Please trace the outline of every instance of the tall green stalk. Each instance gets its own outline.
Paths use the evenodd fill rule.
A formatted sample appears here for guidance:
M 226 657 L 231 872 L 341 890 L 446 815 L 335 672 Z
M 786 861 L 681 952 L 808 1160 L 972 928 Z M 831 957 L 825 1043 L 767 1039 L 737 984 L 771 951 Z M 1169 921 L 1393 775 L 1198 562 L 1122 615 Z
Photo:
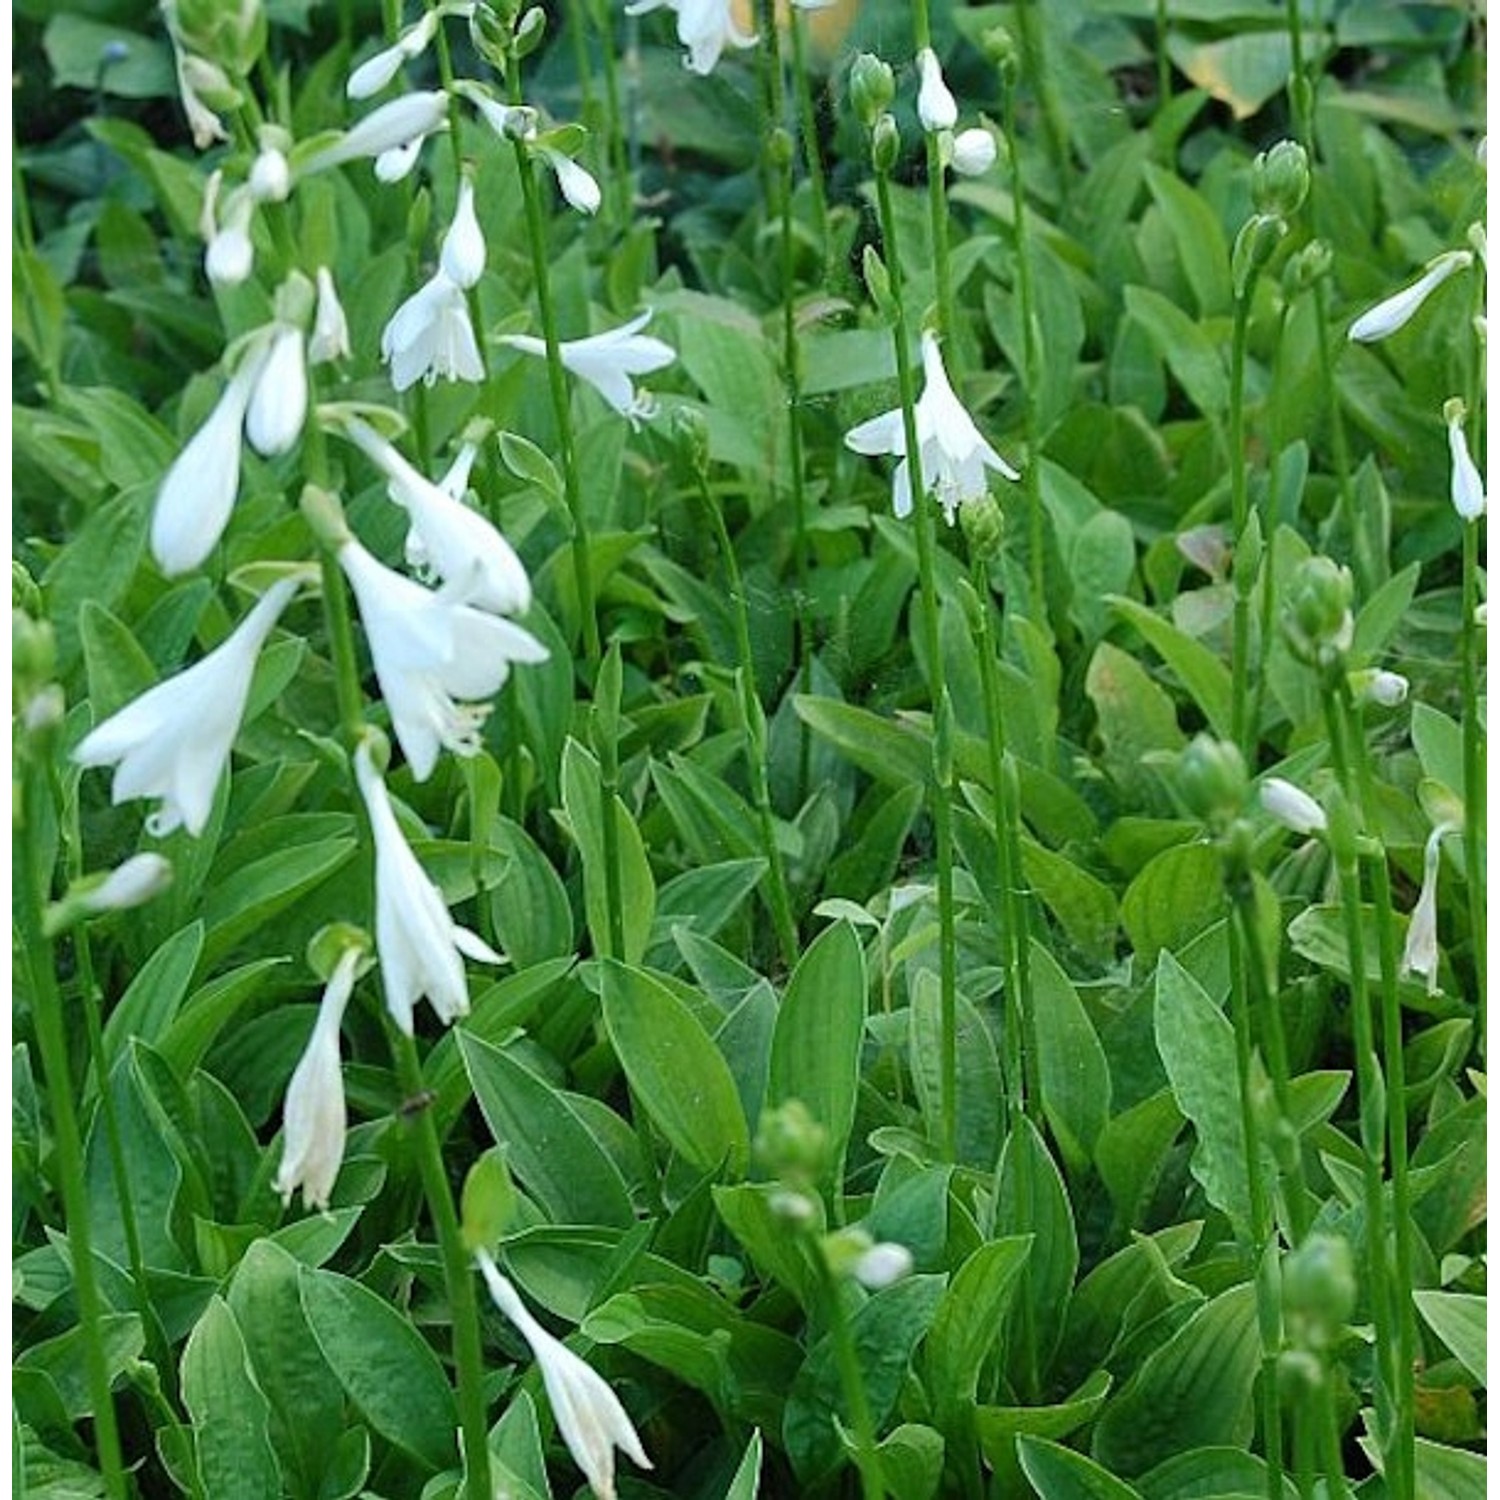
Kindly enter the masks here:
M 957 1154 L 957 1041 L 956 956 L 951 795 L 952 755 L 952 711 L 945 680 L 940 634 L 939 600 L 936 586 L 933 525 L 916 426 L 916 389 L 911 362 L 903 275 L 889 180 L 889 168 L 877 150 L 875 161 L 877 195 L 895 323 L 894 336 L 899 389 L 918 557 L 920 603 L 933 708 L 933 744 L 931 798 L 936 840 L 940 959 L 940 1080 L 942 1147 L 949 1161 Z
M 876 1431 L 850 1322 L 841 1298 L 839 1286 L 827 1263 L 826 1255 L 820 1244 L 810 1246 L 812 1260 L 816 1267 L 823 1308 L 833 1342 L 840 1382 L 849 1411 L 852 1443 L 860 1479 L 862 1500 L 882 1500 L 887 1493 L 876 1441 Z
M 34 743 L 23 774 L 19 848 L 14 850 L 13 869 L 18 885 L 17 913 L 21 931 L 20 953 L 52 1116 L 54 1150 L 82 1339 L 86 1382 L 93 1411 L 95 1438 L 105 1489 L 112 1500 L 125 1500 L 128 1493 L 102 1327 L 103 1305 L 97 1283 L 88 1213 L 87 1184 L 80 1129 L 75 1107 L 62 998 L 57 983 L 54 948 L 44 928 L 47 875 L 38 824 L 48 800 L 46 746 Z
M 1235 552 L 1231 666 L 1232 675 L 1231 738 L 1253 770 L 1255 762 L 1254 731 L 1250 723 L 1249 697 L 1250 607 L 1256 572 L 1240 555 L 1246 544 L 1249 519 L 1248 466 L 1244 435 L 1244 383 L 1249 312 L 1254 280 L 1253 275 L 1235 298 L 1231 346 L 1228 424 L 1232 542 Z M 1272 571 L 1267 568 L 1258 570 L 1264 575 Z
M 1464 809 L 1463 851 L 1470 932 L 1474 965 L 1477 1014 L 1477 1044 L 1480 1057 L 1486 1057 L 1487 1031 L 1487 914 L 1485 873 L 1482 852 L 1485 832 L 1486 796 L 1485 748 L 1481 739 L 1479 700 L 1481 689 L 1478 655 L 1478 628 L 1475 618 L 1478 602 L 1478 522 L 1463 523 L 1461 665 L 1463 707 L 1462 738 Z
M 819 127 L 808 62 L 804 19 L 800 8 L 792 6 L 788 20 L 788 29 L 792 45 L 792 70 L 797 102 L 803 158 L 813 204 L 815 230 L 824 260 L 825 274 L 832 272 L 832 249 L 825 165 L 819 135 Z
M 954 333 L 954 310 L 949 248 L 949 219 L 946 195 L 946 182 L 939 133 L 924 129 L 931 242 L 939 331 L 946 340 Z M 913 0 L 912 9 L 914 34 L 918 53 L 932 48 L 928 0 Z

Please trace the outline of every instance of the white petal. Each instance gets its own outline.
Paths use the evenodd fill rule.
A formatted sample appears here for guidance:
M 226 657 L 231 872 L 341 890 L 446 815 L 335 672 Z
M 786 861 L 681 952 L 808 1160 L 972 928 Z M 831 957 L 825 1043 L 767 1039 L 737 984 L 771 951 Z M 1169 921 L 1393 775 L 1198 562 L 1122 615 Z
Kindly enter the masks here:
M 1327 825 L 1326 815 L 1316 800 L 1289 781 L 1276 777 L 1266 777 L 1260 785 L 1259 798 L 1263 810 L 1271 817 L 1296 833 L 1307 836 L 1323 832 Z
M 1436 288 L 1458 271 L 1471 263 L 1472 257 L 1468 251 L 1452 251 L 1436 257 L 1417 281 L 1364 313 L 1349 327 L 1348 338 L 1353 341 L 1368 342 L 1383 339 L 1403 327 L 1418 310 Z
M 955 171 L 964 176 L 980 176 L 990 170 L 997 158 L 997 147 L 993 136 L 986 130 L 977 127 L 957 133 L 953 139 L 952 166 Z
M 1484 480 L 1470 453 L 1461 415 L 1448 422 L 1448 435 L 1451 465 L 1450 496 L 1455 509 L 1462 520 L 1468 522 L 1476 520 L 1485 513 L 1486 503 Z
M 476 215 L 472 179 L 466 175 L 462 181 L 454 219 L 442 243 L 440 254 L 440 266 L 450 280 L 461 288 L 472 288 L 482 276 L 486 259 L 486 246 Z
M 924 129 L 929 132 L 952 129 L 956 123 L 958 113 L 956 101 L 945 83 L 938 58 L 931 48 L 924 48 L 918 53 L 917 62 L 920 75 L 920 85 L 917 104 L 918 115 Z
M 255 383 L 245 419 L 245 434 L 252 447 L 263 456 L 273 456 L 290 451 L 300 436 L 308 408 L 308 386 L 303 334 L 300 328 L 283 326 L 276 331 L 263 366 Z
M 559 188 L 567 202 L 576 210 L 588 216 L 596 213 L 602 201 L 601 189 L 594 178 L 584 167 L 561 152 L 549 150 L 544 153 L 556 176 Z
M 899 407 L 859 424 L 845 435 L 846 446 L 858 453 L 870 456 L 886 454 L 905 455 L 904 417 Z

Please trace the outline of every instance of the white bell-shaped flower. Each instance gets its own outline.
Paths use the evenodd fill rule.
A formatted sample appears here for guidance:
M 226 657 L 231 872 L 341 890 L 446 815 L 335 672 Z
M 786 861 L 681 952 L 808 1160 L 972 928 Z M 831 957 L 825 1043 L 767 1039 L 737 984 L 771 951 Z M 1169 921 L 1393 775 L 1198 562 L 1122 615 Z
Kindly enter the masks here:
M 379 92 L 393 80 L 404 64 L 420 55 L 428 46 L 435 35 L 441 12 L 435 8 L 424 13 L 420 20 L 406 30 L 396 42 L 367 59 L 351 74 L 346 86 L 347 98 L 359 100 L 368 98 Z
M 1276 821 L 1292 831 L 1306 837 L 1324 832 L 1327 826 L 1326 814 L 1316 800 L 1289 781 L 1278 777 L 1267 777 L 1260 783 L 1259 798 L 1263 810 Z
M 616 1447 L 643 1470 L 652 1467 L 630 1418 L 610 1386 L 596 1371 L 539 1323 L 529 1312 L 512 1283 L 503 1275 L 487 1250 L 476 1251 L 476 1261 L 497 1307 L 524 1337 L 540 1369 L 559 1432 L 597 1500 L 614 1500 L 616 1493 L 614 1475 Z
M 465 605 L 502 614 L 523 614 L 531 604 L 531 587 L 525 568 L 510 545 L 488 520 L 461 501 L 475 450 L 467 444 L 452 472 L 438 485 L 426 479 L 394 447 L 360 419 L 352 417 L 343 424 L 342 432 L 386 475 L 389 499 L 406 511 L 411 521 L 406 550 L 409 563 L 432 570 Z
M 1456 273 L 1472 263 L 1472 254 L 1468 251 L 1457 250 L 1443 253 L 1433 259 L 1418 280 L 1365 312 L 1349 328 L 1348 337 L 1351 341 L 1370 342 L 1381 340 L 1401 329 L 1440 285 Z
M 101 882 L 84 893 L 82 903 L 85 910 L 93 914 L 132 909 L 151 901 L 171 884 L 173 873 L 171 862 L 156 852 L 143 852 L 128 858 L 109 873 Z
M 1411 913 L 1400 968 L 1401 975 L 1416 974 L 1425 979 L 1428 995 L 1438 993 L 1439 952 L 1437 934 L 1437 901 L 1442 839 L 1454 829 L 1444 822 L 1433 829 L 1426 842 L 1424 850 L 1424 875 L 1417 902 Z
M 462 589 L 429 590 L 384 566 L 356 541 L 350 540 L 339 551 L 339 560 L 355 592 L 381 692 L 391 716 L 394 732 L 417 780 L 427 779 L 444 747 L 464 757 L 478 752 L 479 730 L 489 710 L 488 700 L 507 679 L 512 662 L 535 663 L 546 659 L 547 649 L 522 627 L 464 603 Z
M 703 76 L 712 72 L 726 47 L 747 48 L 755 44 L 757 36 L 742 31 L 733 14 L 733 0 L 633 0 L 624 8 L 627 15 L 644 14 L 666 6 L 677 14 L 677 38 L 687 50 L 686 67 Z
M 920 50 L 916 58 L 920 81 L 916 112 L 925 131 L 932 132 L 952 129 L 957 122 L 958 110 L 956 102 L 944 79 L 939 60 L 932 48 L 927 47 Z
M 381 343 L 382 360 L 389 365 L 392 383 L 397 391 L 404 391 L 420 380 L 429 386 L 438 378 L 476 382 L 483 380 L 483 366 L 463 290 L 440 268 L 431 279 L 399 307 L 383 331 Z
M 241 428 L 264 361 L 264 350 L 252 350 L 245 356 L 210 415 L 176 457 L 165 476 L 153 510 L 150 532 L 150 551 L 164 574 L 170 578 L 200 566 L 218 543 L 229 520 L 239 485 Z
M 323 992 L 313 1030 L 288 1085 L 283 1112 L 283 1152 L 273 1187 L 285 1205 L 300 1185 L 304 1207 L 326 1209 L 342 1163 L 346 1138 L 347 1116 L 341 1069 L 340 1025 L 364 952 L 357 944 L 344 950 Z
M 298 440 L 306 418 L 309 397 L 304 335 L 301 328 L 283 324 L 276 327 L 253 388 L 245 419 L 245 436 L 255 450 L 263 456 L 274 456 L 288 452 Z
M 264 641 L 299 584 L 294 577 L 275 582 L 230 636 L 198 663 L 152 688 L 91 731 L 73 752 L 73 760 L 83 767 L 116 766 L 110 794 L 114 803 L 144 797 L 159 798 L 161 805 L 147 820 L 147 830 L 159 838 L 182 826 L 194 837 L 203 831 L 242 720 L 256 661 Z
M 992 469 L 1013 481 L 1021 477 L 983 438 L 966 410 L 958 400 L 947 377 L 937 338 L 925 331 L 922 342 L 925 384 L 914 413 L 922 483 L 932 492 L 952 525 L 959 504 L 983 497 L 987 490 L 986 469 Z M 860 424 L 846 434 L 846 443 L 853 451 L 868 455 L 893 454 L 901 459 L 893 477 L 893 505 L 897 517 L 907 517 L 913 507 L 912 483 L 902 410 L 898 407 Z
M 207 243 L 204 261 L 205 273 L 213 285 L 223 287 L 241 285 L 252 273 L 254 261 L 254 251 L 250 228 L 256 199 L 247 187 L 236 188 L 225 196 L 221 216 L 218 202 L 222 184 L 222 171 L 216 171 L 208 178 L 199 224 L 200 231 Z
M 1457 513 L 1464 522 L 1473 522 L 1483 515 L 1486 507 L 1486 497 L 1484 480 L 1470 452 L 1464 426 L 1467 410 L 1464 402 L 1459 397 L 1446 402 L 1444 411 L 1450 452 L 1450 498 Z
M 307 356 L 310 366 L 350 357 L 351 349 L 347 321 L 330 269 L 321 265 L 316 272 L 317 294 L 313 330 L 308 342 Z
M 477 218 L 472 177 L 466 172 L 461 181 L 455 215 L 440 248 L 440 265 L 443 272 L 456 286 L 466 290 L 477 284 L 483 272 L 486 259 L 486 246 Z
M 291 187 L 291 173 L 285 153 L 274 147 L 264 147 L 253 162 L 248 182 L 251 197 L 257 202 L 282 202 L 288 197 Z
M 567 202 L 576 210 L 586 215 L 594 215 L 602 203 L 602 192 L 596 179 L 579 163 L 560 151 L 543 147 L 541 153 L 555 174 L 559 188 Z
M 419 148 L 428 136 L 448 128 L 448 94 L 440 89 L 402 95 L 375 109 L 335 141 L 313 152 L 298 164 L 298 175 L 307 175 L 357 159 L 381 157 L 386 153 L 407 148 Z
M 980 127 L 974 127 L 957 133 L 953 138 L 952 144 L 951 163 L 953 170 L 963 176 L 978 177 L 989 171 L 997 159 L 997 146 L 994 138 L 989 131 Z
M 559 344 L 559 356 L 565 368 L 594 387 L 607 403 L 633 423 L 651 414 L 655 402 L 648 392 L 636 391 L 631 377 L 656 372 L 676 359 L 675 351 L 663 341 L 640 333 L 652 316 L 650 309 L 626 325 L 604 333 Z M 509 335 L 499 340 L 529 356 L 546 358 L 546 345 L 542 339 L 524 335 Z
M 376 949 L 388 1011 L 396 1025 L 408 1036 L 413 1032 L 415 1004 L 426 997 L 445 1025 L 469 1011 L 468 986 L 461 953 L 486 964 L 503 962 L 503 958 L 472 932 L 455 923 L 437 886 L 426 875 L 398 825 L 381 773 L 375 768 L 368 739 L 360 744 L 354 758 L 356 776 L 367 810 L 375 846 Z

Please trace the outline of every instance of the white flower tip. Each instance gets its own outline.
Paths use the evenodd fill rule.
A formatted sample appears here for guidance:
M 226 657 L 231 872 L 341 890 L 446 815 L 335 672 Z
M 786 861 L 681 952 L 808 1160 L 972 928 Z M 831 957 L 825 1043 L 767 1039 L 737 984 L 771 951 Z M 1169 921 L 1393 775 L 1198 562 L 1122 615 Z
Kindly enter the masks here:
M 899 1243 L 885 1242 L 876 1244 L 859 1257 L 853 1267 L 853 1276 L 867 1289 L 878 1290 L 891 1285 L 909 1275 L 913 1268 L 913 1259 L 909 1250 Z
M 974 177 L 982 175 L 994 165 L 998 154 L 995 139 L 986 129 L 975 127 L 958 133 L 953 139 L 952 158 L 953 169 L 961 175 Z
M 958 111 L 956 102 L 944 79 L 939 61 L 933 49 L 927 47 L 918 52 L 917 61 L 920 77 L 920 84 L 917 105 L 918 115 L 924 129 L 929 132 L 951 130 L 957 122 Z
M 1276 821 L 1294 832 L 1307 836 L 1323 832 L 1328 824 L 1322 807 L 1312 797 L 1289 781 L 1276 777 L 1267 777 L 1261 784 L 1259 796 L 1263 810 Z
M 85 896 L 84 905 L 89 912 L 98 913 L 131 909 L 152 900 L 171 884 L 173 873 L 170 861 L 155 852 L 145 852 L 133 856 L 111 871 L 105 879 Z

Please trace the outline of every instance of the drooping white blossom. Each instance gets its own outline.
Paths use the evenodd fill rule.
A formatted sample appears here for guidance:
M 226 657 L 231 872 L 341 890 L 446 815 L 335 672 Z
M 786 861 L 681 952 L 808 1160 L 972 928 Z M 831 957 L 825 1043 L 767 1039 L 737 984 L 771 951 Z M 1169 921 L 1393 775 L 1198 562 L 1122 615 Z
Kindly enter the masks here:
M 989 131 L 980 127 L 974 127 L 957 133 L 953 138 L 951 163 L 953 170 L 961 175 L 973 177 L 980 176 L 990 170 L 997 158 L 997 146 L 994 138 Z
M 654 401 L 648 392 L 637 391 L 631 378 L 656 371 L 675 361 L 676 353 L 665 341 L 640 334 L 652 316 L 650 309 L 627 324 L 604 333 L 559 344 L 559 356 L 564 367 L 595 388 L 607 403 L 633 423 L 654 411 Z M 528 335 L 508 335 L 499 340 L 529 356 L 546 358 L 545 341 Z
M 253 387 L 245 418 L 245 437 L 261 456 L 274 456 L 290 451 L 300 435 L 306 418 L 309 397 L 304 334 L 300 327 L 280 323 L 276 326 Z
M 204 261 L 205 273 L 216 287 L 241 285 L 253 271 L 254 251 L 250 230 L 255 200 L 248 188 L 235 188 L 225 195 L 221 214 L 219 203 L 224 174 L 219 170 L 211 174 L 207 182 L 199 227 L 207 246 Z
M 396 1025 L 408 1036 L 413 1032 L 415 1004 L 425 997 L 445 1025 L 469 1012 L 467 980 L 461 954 L 489 964 L 504 960 L 475 934 L 455 923 L 436 884 L 426 875 L 398 825 L 385 784 L 366 739 L 358 746 L 354 759 L 357 780 L 367 810 L 375 846 L 376 949 L 388 1011 Z
M 907 1246 L 894 1242 L 880 1242 L 873 1245 L 854 1262 L 851 1275 L 868 1290 L 880 1290 L 906 1277 L 913 1270 L 913 1257 Z
M 264 147 L 258 154 L 253 162 L 248 182 L 251 197 L 257 202 L 280 202 L 285 200 L 289 194 L 291 186 L 291 172 L 286 156 L 281 150 L 274 147 Z
M 420 380 L 429 385 L 439 378 L 477 382 L 483 379 L 483 366 L 464 292 L 440 267 L 430 280 L 399 307 L 383 331 L 381 345 L 382 360 L 389 365 L 392 383 L 397 391 L 404 391 Z
M 1276 821 L 1294 832 L 1306 836 L 1322 833 L 1327 827 L 1326 814 L 1317 801 L 1290 781 L 1277 777 L 1267 777 L 1260 783 L 1259 798 L 1263 810 Z
M 95 914 L 132 909 L 152 900 L 170 885 L 173 875 L 172 864 L 163 856 L 154 852 L 142 852 L 127 859 L 109 873 L 106 878 L 83 895 L 82 904 L 86 911 Z
M 366 99 L 381 91 L 394 79 L 404 64 L 420 55 L 428 46 L 435 35 L 441 14 L 438 8 L 425 12 L 415 24 L 405 30 L 396 42 L 366 59 L 350 76 L 346 86 L 346 97 L 357 100 Z
M 745 49 L 755 44 L 757 36 L 743 32 L 734 17 L 732 0 L 633 0 L 625 6 L 626 15 L 639 15 L 665 7 L 677 14 L 677 38 L 687 50 L 686 67 L 703 76 L 712 72 L 726 47 Z
M 1456 250 L 1443 253 L 1429 262 L 1426 270 L 1415 282 L 1365 312 L 1349 328 L 1348 337 L 1351 341 L 1372 342 L 1386 338 L 1403 327 L 1437 288 L 1454 274 L 1470 265 L 1473 257 L 1469 251 Z
M 364 952 L 357 944 L 343 951 L 323 992 L 313 1030 L 289 1082 L 283 1107 L 283 1151 L 273 1188 L 287 1204 L 296 1188 L 301 1187 L 304 1207 L 326 1210 L 342 1163 L 346 1138 L 347 1116 L 341 1069 L 340 1025 Z
M 427 137 L 448 127 L 448 94 L 441 89 L 402 95 L 377 108 L 337 139 L 313 151 L 297 164 L 298 175 L 307 175 L 358 159 L 379 157 L 409 148 L 418 149 Z
M 352 538 L 339 550 L 339 561 L 355 593 L 381 692 L 391 716 L 394 732 L 417 780 L 427 779 L 444 747 L 460 755 L 472 755 L 479 749 L 479 729 L 488 713 L 488 700 L 507 679 L 512 662 L 533 663 L 546 659 L 547 649 L 522 627 L 466 603 L 462 585 L 433 592 L 384 566 Z
M 313 330 L 308 342 L 307 356 L 310 366 L 350 357 L 351 349 L 347 321 L 330 269 L 321 265 L 316 272 L 317 296 Z
M 1426 842 L 1424 850 L 1424 874 L 1417 902 L 1411 913 L 1400 968 L 1401 975 L 1416 974 L 1425 979 L 1429 996 L 1437 993 L 1439 956 L 1437 933 L 1437 901 L 1442 839 L 1454 829 L 1444 822 L 1433 829 Z
M 522 614 L 531 606 L 531 587 L 525 568 L 507 541 L 487 519 L 461 501 L 476 450 L 466 444 L 453 469 L 439 484 L 427 480 L 388 442 L 357 417 L 344 422 L 342 431 L 385 474 L 389 498 L 408 513 L 411 523 L 406 549 L 408 561 L 436 573 L 454 596 L 472 607 L 503 614 Z
M 616 1447 L 644 1470 L 652 1467 L 635 1429 L 621 1402 L 603 1377 L 540 1324 L 529 1312 L 512 1283 L 502 1274 L 487 1250 L 479 1249 L 474 1257 L 497 1307 L 524 1337 L 540 1369 L 559 1432 L 597 1500 L 614 1500 L 616 1493 L 614 1473 Z
M 477 284 L 483 272 L 486 259 L 486 245 L 476 215 L 474 186 L 471 174 L 465 173 L 461 182 L 454 218 L 441 244 L 439 263 L 444 274 L 459 288 L 468 289 Z
M 927 47 L 920 50 L 916 58 L 920 81 L 916 112 L 925 131 L 932 132 L 950 130 L 955 126 L 958 116 L 957 104 L 944 79 L 939 60 L 932 48 Z
M 541 154 L 555 174 L 559 188 L 565 199 L 574 209 L 586 215 L 596 213 L 602 201 L 602 192 L 596 179 L 579 163 L 560 151 L 549 147 L 542 147 Z
M 264 641 L 299 584 L 294 577 L 274 582 L 229 638 L 193 666 L 148 690 L 90 732 L 73 752 L 73 760 L 83 767 L 116 766 L 110 794 L 115 804 L 141 797 L 160 799 L 160 807 L 147 818 L 147 830 L 159 838 L 182 826 L 194 837 L 202 833 L 242 720 L 255 664 Z
M 922 482 L 942 507 L 950 525 L 961 503 L 983 497 L 987 490 L 986 470 L 993 470 L 1014 481 L 1021 476 L 984 439 L 958 399 L 947 377 L 936 335 L 925 331 L 922 341 L 924 388 L 914 413 Z M 901 459 L 893 478 L 893 505 L 897 517 L 905 517 L 912 511 L 913 493 L 902 409 L 898 407 L 856 426 L 846 434 L 846 445 L 864 455 L 892 454 Z
M 1450 455 L 1450 498 L 1457 513 L 1464 522 L 1473 522 L 1483 515 L 1486 507 L 1486 497 L 1484 480 L 1470 452 L 1464 425 L 1467 413 L 1464 401 L 1455 398 L 1444 405 Z

